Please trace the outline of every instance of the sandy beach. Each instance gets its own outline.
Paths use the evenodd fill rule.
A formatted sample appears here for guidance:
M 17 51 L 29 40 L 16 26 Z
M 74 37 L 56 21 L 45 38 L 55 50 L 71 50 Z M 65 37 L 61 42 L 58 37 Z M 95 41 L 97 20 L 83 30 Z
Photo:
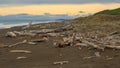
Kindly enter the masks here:
M 120 68 L 120 64 L 119 66 L 120 60 L 120 51 L 115 49 L 105 49 L 105 51 L 102 51 L 98 49 L 93 49 L 95 48 L 89 49 L 88 47 L 70 46 L 61 48 L 57 47 L 58 48 L 54 47 L 53 42 L 56 40 L 58 40 L 62 37 L 51 37 L 50 36 L 49 41 L 45 42 L 41 42 L 34 45 L 26 44 L 26 43 L 15 45 L 17 46 L 9 47 L 1 47 L 0 50 L 0 68 Z M 0 29 L 0 46 L 5 45 L 11 45 L 21 41 L 26 40 L 40 39 L 42 37 L 38 36 L 33 37 L 29 36 L 23 36 L 11 37 L 7 37 L 4 35 L 8 32 L 13 31 L 23 31 L 22 26 L 16 26 L 18 27 L 14 27 L 6 29 Z M 56 28 L 61 28 L 59 27 L 63 26 L 63 23 L 51 23 L 49 28 L 55 29 Z M 32 52 L 30 53 L 20 53 L 14 52 L 16 53 L 10 52 L 12 50 L 27 50 Z M 28 29 L 29 30 L 39 30 L 47 27 L 38 28 L 34 28 L 36 27 Z M 64 64 L 54 64 L 54 62 L 59 62 L 66 61 L 68 61 Z M 100 53 L 100 57 L 95 57 L 95 53 Z M 44 25 L 43 23 L 42 26 L 49 25 L 46 23 Z M 42 24 L 37 24 L 37 25 L 41 25 Z M 54 26 L 54 25 L 58 25 L 59 26 Z M 24 58 L 19 58 L 22 57 Z M 18 58 L 20 59 L 17 59 Z

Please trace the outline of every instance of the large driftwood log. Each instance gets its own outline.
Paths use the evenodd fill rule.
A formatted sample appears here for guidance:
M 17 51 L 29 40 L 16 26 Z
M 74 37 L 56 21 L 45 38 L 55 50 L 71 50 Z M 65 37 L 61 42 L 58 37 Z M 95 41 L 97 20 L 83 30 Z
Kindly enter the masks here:
M 116 49 L 120 49 L 120 46 L 110 45 L 103 45 L 104 47 L 109 48 Z
M 24 31 L 18 32 L 20 31 L 14 31 L 14 33 L 19 35 L 22 36 L 35 36 L 37 34 L 31 33 L 28 31 Z
M 104 50 L 104 47 L 99 45 L 97 45 L 91 42 L 85 40 L 83 41 L 82 42 L 88 45 L 94 47 L 92 48 L 96 48 L 99 49 Z

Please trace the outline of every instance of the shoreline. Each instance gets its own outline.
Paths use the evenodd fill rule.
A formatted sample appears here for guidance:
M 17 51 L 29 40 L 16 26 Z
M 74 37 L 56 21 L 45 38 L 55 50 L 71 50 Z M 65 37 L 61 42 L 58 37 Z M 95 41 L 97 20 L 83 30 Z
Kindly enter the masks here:
M 8 29 L 14 27 L 25 26 L 29 24 L 31 22 L 23 22 L 25 23 L 22 22 L 20 23 L 14 23 L 8 24 L 0 23 L 0 29 Z M 32 22 L 33 25 L 38 24 L 47 23 L 58 22 L 62 22 L 60 21 L 42 21 L 44 22 L 40 21 L 42 22 Z

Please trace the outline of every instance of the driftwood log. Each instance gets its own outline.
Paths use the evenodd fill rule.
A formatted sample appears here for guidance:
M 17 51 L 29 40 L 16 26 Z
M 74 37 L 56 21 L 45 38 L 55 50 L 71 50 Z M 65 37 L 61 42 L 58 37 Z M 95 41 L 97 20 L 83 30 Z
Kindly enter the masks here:
M 94 48 L 95 48 L 99 49 L 104 50 L 104 47 L 99 45 L 97 45 L 91 42 L 84 40 L 85 41 L 81 41 L 84 43 Z
M 10 47 L 11 47 L 22 44 L 27 43 L 27 40 L 23 40 L 22 42 L 18 42 L 14 44 L 10 45 L 7 46 Z

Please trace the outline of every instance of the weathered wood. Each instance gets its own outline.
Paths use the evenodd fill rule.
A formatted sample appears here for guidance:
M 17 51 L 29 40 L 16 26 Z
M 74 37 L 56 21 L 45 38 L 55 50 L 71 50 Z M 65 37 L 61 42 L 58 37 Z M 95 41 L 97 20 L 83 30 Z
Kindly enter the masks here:
M 31 51 L 25 50 L 10 50 L 10 52 L 15 53 L 31 53 Z
M 7 32 L 5 36 L 8 37 L 16 37 L 17 35 L 13 32 Z
M 22 42 L 18 42 L 14 44 L 10 45 L 7 46 L 10 47 L 11 47 L 22 44 L 27 43 L 27 40 L 23 40 Z
M 49 39 L 45 37 L 41 39 L 30 40 L 32 41 L 30 42 L 44 42 L 49 41 Z
M 24 56 L 20 56 L 15 59 L 21 60 L 19 59 L 26 59 L 28 57 Z
M 109 48 L 116 49 L 120 49 L 120 46 L 110 45 L 103 45 L 104 47 Z
M 54 65 L 58 65 L 61 64 L 59 65 L 67 64 L 70 62 L 68 61 L 59 61 L 57 62 L 53 62 Z
M 104 50 L 104 47 L 102 46 L 97 45 L 91 42 L 89 42 L 85 40 L 83 41 L 82 42 L 88 45 L 94 47 L 92 48 L 96 48 L 99 49 Z
M 31 33 L 28 31 L 19 31 L 21 32 L 17 31 L 15 31 L 13 32 L 21 36 L 35 36 L 37 34 Z

